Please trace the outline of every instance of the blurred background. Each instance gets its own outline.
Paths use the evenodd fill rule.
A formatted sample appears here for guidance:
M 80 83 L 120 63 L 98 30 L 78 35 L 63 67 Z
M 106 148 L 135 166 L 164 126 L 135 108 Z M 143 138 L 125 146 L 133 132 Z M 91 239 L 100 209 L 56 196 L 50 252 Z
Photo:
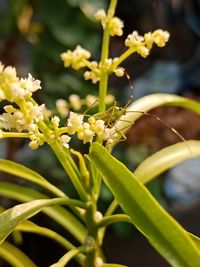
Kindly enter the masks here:
M 38 103 L 46 103 L 47 108 L 55 110 L 55 101 L 60 98 L 67 99 L 70 94 L 77 94 L 83 98 L 88 94 L 97 95 L 97 87 L 84 80 L 81 74 L 70 69 L 64 69 L 59 54 L 68 49 L 73 49 L 78 44 L 91 51 L 95 60 L 99 60 L 100 52 L 102 31 L 100 25 L 94 21 L 93 14 L 99 8 L 106 7 L 109 1 L 89 0 L 0 0 L 0 60 L 5 65 L 11 65 L 16 67 L 20 76 L 26 76 L 29 72 L 42 81 L 42 89 L 36 96 Z M 148 58 L 144 59 L 136 55 L 129 58 L 123 65 L 131 77 L 134 99 L 153 93 L 173 93 L 199 100 L 200 90 L 200 0 L 194 0 L 128 0 L 124 1 L 119 0 L 116 13 L 125 23 L 124 36 L 119 38 L 112 38 L 110 52 L 111 57 L 119 56 L 124 50 L 124 41 L 127 35 L 136 29 L 140 34 L 160 28 L 169 31 L 171 35 L 170 40 L 166 47 L 162 49 L 155 47 Z M 200 159 L 196 158 L 179 165 L 152 182 L 148 186 L 151 191 L 161 204 L 188 230 L 200 236 L 200 219 L 198 215 L 200 210 Z M 127 141 L 121 143 L 114 152 L 115 156 L 128 165 L 133 171 L 139 163 L 149 155 L 168 145 L 181 141 L 168 127 L 151 117 L 142 117 L 127 134 Z M 130 267 L 162 267 L 169 266 L 134 228 L 126 224 L 118 224 L 109 229 L 104 248 L 108 261 L 124 264 Z M 27 143 L 22 140 L 9 140 L 0 142 L 0 157 L 12 160 L 22 163 L 38 171 L 59 187 L 70 195 L 74 195 L 73 189 L 60 166 L 48 147 L 43 147 L 33 152 L 28 147 Z M 198 139 L 200 135 L 200 118 L 192 112 L 178 108 L 170 107 L 163 107 L 153 110 L 152 114 L 159 117 L 174 128 L 186 139 Z M 50 265 L 53 261 L 64 253 L 60 247 L 56 248 L 54 243 L 48 240 L 31 235 L 24 235 L 24 241 L 21 247 L 35 262 L 38 266 L 45 267 Z M 126 78 L 120 79 L 111 76 L 109 86 L 110 92 L 116 96 L 118 105 L 124 107 L 129 100 L 131 95 L 129 82 Z M 100 209 L 105 210 L 112 198 L 110 192 L 104 187 L 101 193 Z M 58 228 L 44 216 L 40 215 L 36 219 L 40 225 L 47 225 Z M 1 205 L 7 207 L 13 204 L 11 200 L 1 198 Z M 0 179 L 13 182 L 13 178 L 0 173 Z M 1 262 L 0 266 L 7 267 L 5 263 Z M 22 184 L 21 180 L 14 180 Z M 38 252 L 38 242 L 40 247 Z

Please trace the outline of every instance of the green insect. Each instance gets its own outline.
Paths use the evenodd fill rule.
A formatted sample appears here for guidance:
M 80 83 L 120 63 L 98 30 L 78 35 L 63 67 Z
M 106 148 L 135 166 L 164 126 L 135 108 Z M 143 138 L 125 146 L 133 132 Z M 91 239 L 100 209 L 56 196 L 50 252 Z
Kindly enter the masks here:
M 128 119 L 127 119 L 125 115 L 130 114 L 141 114 L 152 118 L 156 120 L 161 123 L 169 129 L 181 140 L 185 143 L 188 148 L 188 149 L 191 153 L 191 150 L 187 142 L 187 141 L 178 131 L 165 121 L 159 117 L 155 115 L 148 112 L 142 111 L 131 111 L 127 110 L 128 104 L 129 106 L 130 101 L 124 106 L 126 107 L 117 107 L 116 102 L 115 102 L 113 106 L 108 109 L 104 112 L 100 112 L 95 114 L 94 117 L 96 119 L 100 119 L 104 121 L 107 128 L 113 128 L 114 132 L 109 137 L 109 139 L 114 139 L 123 141 L 126 140 L 125 132 L 134 124 L 134 122 Z
M 116 102 L 115 102 L 113 106 L 108 109 L 104 112 L 100 112 L 93 115 L 95 119 L 100 119 L 104 121 L 105 122 L 105 126 L 109 128 L 112 128 L 116 122 L 120 119 L 120 117 L 126 114 L 126 108 L 117 107 Z

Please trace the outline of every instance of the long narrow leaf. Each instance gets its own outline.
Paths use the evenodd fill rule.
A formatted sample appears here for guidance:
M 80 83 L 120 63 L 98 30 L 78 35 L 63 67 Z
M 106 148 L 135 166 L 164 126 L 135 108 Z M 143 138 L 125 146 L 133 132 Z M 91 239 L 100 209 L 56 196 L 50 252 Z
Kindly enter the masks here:
M 193 241 L 199 250 L 200 252 L 200 238 L 196 236 L 195 235 L 188 232 L 187 233 Z
M 56 193 L 54 194 L 61 197 L 65 197 L 65 194 L 53 185 L 46 180 L 46 179 L 36 172 L 28 168 L 21 164 L 8 160 L 0 159 L 0 171 L 8 173 L 18 177 L 22 178 L 39 185 L 54 193 Z
M 60 244 L 67 249 L 73 249 L 74 247 L 70 242 L 60 235 L 54 231 L 50 229 L 43 227 L 39 226 L 36 224 L 30 221 L 27 221 L 27 220 L 19 224 L 15 227 L 15 230 L 22 232 L 34 233 L 37 234 L 45 236 L 50 238 L 54 240 Z
M 104 181 L 115 197 L 122 208 L 130 217 L 133 224 L 146 236 L 149 241 L 158 251 L 172 266 L 179 267 L 200 267 L 200 254 L 195 244 L 182 227 L 162 208 L 149 192 L 126 167 L 119 161 L 112 156 L 104 147 L 97 143 L 94 143 L 91 147 L 91 151 L 89 155 L 91 161 L 96 167 L 102 175 Z
M 67 230 L 78 240 L 82 243 L 84 242 L 86 234 L 86 231 L 84 227 L 76 217 L 71 213 L 62 207 L 60 206 L 52 206 L 54 207 L 49 207 L 42 211 L 46 214 L 61 225 Z M 0 182 L 0 195 L 3 196 L 14 199 L 21 202 L 26 202 L 31 201 L 37 199 L 47 198 L 47 196 L 36 191 L 35 190 L 18 185 L 4 182 Z
M 84 250 L 84 246 L 82 246 L 78 248 L 75 248 L 69 251 L 59 259 L 59 261 L 51 265 L 50 267 L 62 267 L 66 266 L 68 262 Z
M 15 267 L 37 267 L 23 252 L 16 247 L 5 241 L 4 242 L 0 247 L 0 258 L 4 259 L 7 262 L 12 266 Z
M 45 227 L 38 226 L 38 225 L 30 221 L 27 221 L 27 220 L 16 226 L 15 230 L 22 232 L 25 232 L 37 234 L 47 237 L 57 242 L 68 250 L 74 249 L 75 247 L 74 245 L 65 238 L 54 231 Z M 76 258 L 79 263 L 81 263 L 83 255 L 78 255 Z
M 0 214 L 0 244 L 4 241 L 7 236 L 14 230 L 16 226 L 39 212 L 46 207 L 58 204 L 63 204 L 67 203 L 68 199 L 64 198 L 55 198 L 53 199 L 39 199 L 26 203 L 17 205 L 9 209 L 8 209 Z
M 192 158 L 198 156 L 200 156 L 200 141 L 187 141 L 187 145 L 183 142 L 172 145 L 165 148 L 152 155 L 143 161 L 137 168 L 134 172 L 135 175 L 140 182 L 144 184 L 151 180 L 163 172 L 183 161 L 187 159 Z

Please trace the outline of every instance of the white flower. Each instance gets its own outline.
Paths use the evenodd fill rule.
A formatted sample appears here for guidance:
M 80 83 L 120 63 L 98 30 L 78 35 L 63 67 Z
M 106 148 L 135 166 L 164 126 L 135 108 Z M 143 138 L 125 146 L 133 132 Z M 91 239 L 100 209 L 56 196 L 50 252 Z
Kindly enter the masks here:
M 107 94 L 109 95 L 106 95 L 105 101 L 107 105 L 111 104 L 115 101 L 115 97 L 111 94 Z
M 157 46 L 161 47 L 165 46 L 166 42 L 168 41 L 170 36 L 169 32 L 161 30 L 162 29 L 157 29 L 159 30 L 154 31 L 152 35 L 154 43 L 156 43 Z
M 151 49 L 154 41 L 153 38 L 152 34 L 153 33 L 149 32 L 145 34 L 144 37 L 145 43 L 148 49 Z
M 33 95 L 31 94 L 39 89 L 41 89 L 40 83 L 42 82 L 36 79 L 36 81 L 29 72 L 28 77 L 29 78 L 22 79 L 24 78 L 20 79 L 20 86 L 27 90 L 30 95 Z
M 83 121 L 84 116 L 83 115 L 72 112 L 70 112 L 67 125 L 68 129 L 68 133 L 72 135 L 73 134 L 77 131 L 82 127 Z
M 31 140 L 33 141 L 29 142 L 29 146 L 32 150 L 36 150 L 39 146 L 38 141 L 36 140 Z
M 70 106 L 76 111 L 81 109 L 82 103 L 81 105 L 81 100 L 79 96 L 75 94 L 73 94 L 69 96 Z
M 51 121 L 55 129 L 57 129 L 59 127 L 60 119 L 58 116 L 53 116 L 51 119 Z
M 92 129 L 97 135 L 101 135 L 103 132 L 105 128 L 105 122 L 104 121 L 99 119 L 100 120 L 96 120 L 96 122 L 92 125 Z
M 85 130 L 81 133 L 83 133 L 82 138 L 84 144 L 88 142 L 92 143 L 93 138 L 95 135 L 96 134 L 92 131 L 88 129 Z
M 116 130 L 113 126 L 112 128 L 106 128 L 103 133 L 103 140 L 110 140 L 114 139 L 117 135 Z
M 106 16 L 106 13 L 104 9 L 99 9 L 101 10 L 97 10 L 97 11 L 94 16 L 95 16 L 95 19 L 99 21 L 105 20 Z
M 12 96 L 12 100 L 14 101 L 15 100 L 20 100 L 24 98 L 26 94 L 25 89 L 21 87 L 19 83 L 17 82 L 16 82 L 9 84 L 9 86 L 10 92 Z
M 139 45 L 144 41 L 144 37 L 139 35 L 137 31 L 133 31 L 133 33 L 128 35 L 126 41 L 125 39 L 125 44 L 127 47 L 131 47 Z
M 139 46 L 137 49 L 137 53 L 141 55 L 141 56 L 145 58 L 149 55 L 149 51 L 150 52 L 148 48 L 144 46 Z
M 67 101 L 66 101 L 63 99 L 60 99 L 56 100 L 56 107 L 59 113 L 64 117 L 65 117 L 67 116 L 69 111 L 67 105 Z
M 12 113 L 16 111 L 16 107 L 15 109 L 12 105 L 8 105 L 4 107 L 4 110 L 8 113 Z
M 92 71 L 86 71 L 85 70 L 84 75 L 85 80 L 92 80 L 92 81 L 95 85 L 100 79 L 100 72 L 96 73 L 98 72 L 94 71 L 96 72 Z
M 119 67 L 115 69 L 114 72 L 117 77 L 123 77 L 125 72 L 125 70 L 123 68 Z
M 108 29 L 109 27 L 109 34 L 112 36 L 116 36 L 114 35 L 121 36 L 123 35 L 123 30 L 122 30 L 124 26 L 124 24 L 122 20 L 121 21 L 118 17 L 114 17 L 110 20 L 109 24 Z
M 39 130 L 37 124 L 31 123 L 28 127 L 28 131 L 31 133 L 38 132 Z
M 36 105 L 33 105 L 30 111 L 30 117 L 33 121 L 37 122 L 44 119 L 44 114 L 45 104 L 40 105 L 34 104 Z
M 89 107 L 94 105 L 97 101 L 97 97 L 89 94 L 89 95 L 86 96 L 85 100 L 85 104 Z
M 5 82 L 15 82 L 17 79 L 16 73 L 16 69 L 14 67 L 8 66 L 4 69 L 4 70 L 3 72 L 5 80 L 7 81 Z
M 68 145 L 69 141 L 70 143 L 71 137 L 67 135 L 62 135 L 60 138 L 60 142 L 65 148 L 69 148 L 69 143 Z
M 86 62 L 85 61 L 91 57 L 91 53 L 85 49 L 83 49 L 79 44 L 74 51 L 68 50 L 68 51 L 61 54 L 61 58 L 64 62 L 64 66 L 67 67 L 69 67 L 71 65 L 73 69 L 78 70 L 86 66 Z

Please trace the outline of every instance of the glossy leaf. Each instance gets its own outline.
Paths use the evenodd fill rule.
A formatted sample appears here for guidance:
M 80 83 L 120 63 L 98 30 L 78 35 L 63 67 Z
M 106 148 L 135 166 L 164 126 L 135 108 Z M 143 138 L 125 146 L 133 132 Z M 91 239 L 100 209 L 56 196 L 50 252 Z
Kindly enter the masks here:
M 38 225 L 30 221 L 27 221 L 27 220 L 16 226 L 15 230 L 22 232 L 25 232 L 32 233 L 44 236 L 49 238 L 55 241 L 64 247 L 68 250 L 74 249 L 75 248 L 74 245 L 65 238 L 54 231 L 45 227 L 38 226 Z M 82 259 L 83 255 L 78 255 L 76 258 L 78 262 L 82 263 Z
M 185 142 L 178 143 L 174 145 L 169 146 L 163 149 L 152 155 L 142 162 L 137 168 L 134 172 L 135 175 L 140 182 L 144 184 L 148 182 L 163 172 L 183 161 L 187 159 L 192 158 L 198 156 L 200 156 L 200 141 L 187 141 L 187 145 Z
M 200 266 L 200 254 L 194 243 L 184 230 L 157 202 L 150 193 L 124 165 L 110 154 L 104 147 L 97 143 L 94 143 L 91 147 L 89 157 L 91 161 L 96 167 L 102 175 L 104 181 L 113 194 L 120 205 L 127 215 L 129 215 L 133 224 L 137 227 L 140 232 L 144 234 L 149 241 L 158 251 L 172 266 L 181 267 L 196 267 Z
M 60 258 L 59 261 L 51 265 L 50 267 L 62 267 L 66 266 L 68 262 L 84 250 L 84 246 L 77 248 L 75 248 L 69 251 Z
M 21 164 L 8 160 L 0 159 L 0 171 L 8 173 L 18 177 L 22 178 L 39 185 L 54 193 L 54 194 L 58 196 L 63 197 L 65 196 L 65 194 L 57 188 L 48 182 L 46 179 L 36 172 L 28 168 Z
M 46 214 L 61 225 L 67 230 L 78 240 L 82 243 L 84 242 L 86 234 L 86 231 L 84 227 L 78 219 L 72 214 L 61 206 L 52 206 L 54 207 L 49 207 L 42 211 Z M 37 199 L 47 198 L 47 196 L 36 191 L 35 190 L 18 185 L 4 182 L 0 182 L 0 195 L 3 196 L 14 199 L 21 202 L 26 202 L 31 201 Z
M 64 198 L 55 198 L 53 199 L 39 199 L 26 203 L 17 205 L 9 209 L 8 209 L 0 214 L 0 244 L 4 241 L 7 236 L 14 230 L 17 225 L 21 223 L 25 220 L 32 217 L 46 207 L 58 204 L 63 204 L 67 203 L 68 199 Z
M 200 238 L 196 236 L 195 235 L 188 232 L 187 232 L 190 237 L 193 241 L 197 247 L 200 252 Z
M 15 267 L 37 267 L 32 261 L 32 260 L 27 257 L 23 252 L 16 247 L 5 241 L 4 242 L 0 247 L 0 258 L 4 259 L 7 262 L 12 266 Z
M 30 221 L 27 221 L 27 220 L 16 226 L 15 230 L 23 232 L 33 233 L 45 236 L 50 238 L 54 240 L 60 244 L 67 249 L 73 249 L 74 247 L 70 242 L 60 235 L 54 231 L 50 229 L 43 227 L 39 226 L 36 224 Z

